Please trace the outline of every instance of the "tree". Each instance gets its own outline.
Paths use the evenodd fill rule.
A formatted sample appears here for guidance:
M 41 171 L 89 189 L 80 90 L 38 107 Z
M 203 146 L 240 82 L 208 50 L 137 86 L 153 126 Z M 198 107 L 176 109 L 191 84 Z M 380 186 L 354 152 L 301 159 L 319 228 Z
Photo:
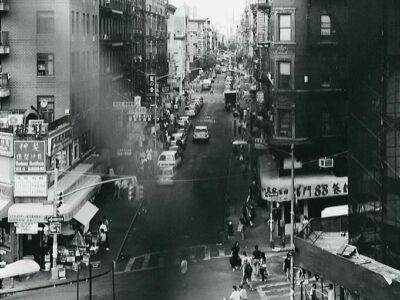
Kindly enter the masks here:
M 217 61 L 215 55 L 211 54 L 207 54 L 202 57 L 201 57 L 199 61 L 200 61 L 200 66 L 203 70 L 207 70 L 212 68 L 216 65 Z

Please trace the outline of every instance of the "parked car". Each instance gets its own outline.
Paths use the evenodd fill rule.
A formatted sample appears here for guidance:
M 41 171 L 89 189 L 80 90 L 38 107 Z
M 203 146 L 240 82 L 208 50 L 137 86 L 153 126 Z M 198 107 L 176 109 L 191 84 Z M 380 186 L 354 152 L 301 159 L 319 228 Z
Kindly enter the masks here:
M 186 143 L 186 136 L 184 132 L 180 131 L 179 132 L 173 133 L 170 138 L 170 146 L 173 146 L 178 144 L 176 143 L 180 140 L 182 142 L 182 146 L 184 147 Z
M 164 151 L 159 155 L 157 165 L 160 168 L 169 167 L 176 168 L 181 166 L 182 162 L 182 158 L 178 153 L 176 150 L 166 150 L 168 151 Z
M 196 108 L 193 106 L 185 106 L 184 111 L 184 115 L 187 116 L 192 117 L 196 116 Z
M 183 159 L 183 153 L 184 155 L 183 146 L 180 140 L 179 141 L 178 139 L 177 144 L 174 145 L 169 147 L 169 150 L 173 151 L 177 151 L 180 157 Z
M 206 126 L 195 126 L 193 134 L 193 141 L 194 143 L 198 141 L 202 141 L 209 142 L 209 134 L 208 127 Z
M 181 128 L 185 129 L 187 133 L 191 128 L 192 126 L 192 123 L 190 121 L 188 116 L 180 116 L 177 120 L 178 127 Z
M 194 103 L 199 106 L 200 110 L 203 106 L 203 101 L 202 101 L 199 99 L 193 99 L 191 103 Z
M 161 167 L 163 168 L 158 168 L 157 173 L 157 183 L 161 185 L 172 185 L 174 182 L 174 174 L 175 176 L 174 168 L 172 167 Z

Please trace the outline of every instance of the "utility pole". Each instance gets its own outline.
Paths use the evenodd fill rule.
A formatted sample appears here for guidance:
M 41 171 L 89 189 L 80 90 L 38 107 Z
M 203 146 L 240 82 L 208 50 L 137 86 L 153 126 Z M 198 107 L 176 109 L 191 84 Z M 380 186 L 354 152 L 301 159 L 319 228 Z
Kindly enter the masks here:
M 295 197 L 294 176 L 294 143 L 292 143 L 291 146 L 291 213 L 290 211 L 291 219 L 291 224 L 290 247 L 291 251 L 290 268 L 290 300 L 294 300 L 294 203 Z
M 157 85 L 158 83 L 157 76 L 154 76 L 155 80 L 154 97 L 154 124 L 155 128 L 154 133 L 154 154 L 153 152 L 154 157 L 156 157 L 157 151 Z
M 57 260 L 58 252 L 57 233 L 53 233 L 53 258 L 51 274 L 51 279 L 53 280 L 57 280 L 58 278 Z M 53 195 L 54 193 L 53 204 L 53 216 L 57 218 L 57 196 L 58 176 L 58 166 L 56 166 L 54 170 L 55 179 L 54 182 L 54 188 Z

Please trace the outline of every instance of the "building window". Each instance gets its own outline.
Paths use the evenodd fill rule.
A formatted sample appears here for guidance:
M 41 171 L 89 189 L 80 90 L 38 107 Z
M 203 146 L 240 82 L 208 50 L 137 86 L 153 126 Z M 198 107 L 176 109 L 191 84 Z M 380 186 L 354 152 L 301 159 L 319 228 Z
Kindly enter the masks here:
M 75 13 L 73 10 L 71 13 L 71 34 L 74 34 L 75 28 Z
M 37 75 L 40 76 L 54 76 L 54 54 L 42 53 L 38 53 L 37 56 Z
M 54 119 L 54 96 L 38 96 L 37 99 L 37 108 L 45 123 L 50 123 L 55 120 Z
M 82 15 L 82 32 L 84 36 L 86 32 L 85 26 L 86 24 L 86 15 L 84 12 Z
M 279 41 L 291 41 L 291 15 L 289 14 L 280 14 L 279 17 Z
M 76 33 L 79 34 L 79 12 L 76 12 Z
M 278 62 L 278 88 L 281 89 L 290 89 L 291 85 L 291 63 L 289 62 Z
M 331 36 L 332 31 L 331 30 L 331 21 L 329 15 L 321 15 L 321 36 L 326 37 Z
M 37 11 L 37 33 L 40 34 L 49 34 L 54 33 L 54 11 Z
M 387 132 L 386 137 L 386 152 L 387 166 L 388 164 L 387 171 L 387 176 L 391 178 L 398 178 L 400 174 L 400 131 L 396 130 L 391 130 Z
M 327 111 L 323 111 L 321 117 L 321 134 L 322 136 L 327 135 L 331 135 L 333 134 L 332 125 L 332 118 L 329 112 Z
M 386 97 L 386 113 L 388 117 L 395 118 L 400 118 L 400 72 L 392 72 L 390 76 L 388 78 L 387 83 L 388 97 Z
M 277 112 L 278 113 L 277 118 L 277 135 L 280 137 L 292 137 L 292 109 L 278 109 Z
M 90 16 L 91 15 L 87 14 L 86 21 L 86 34 L 89 35 L 90 28 L 89 24 L 90 26 Z

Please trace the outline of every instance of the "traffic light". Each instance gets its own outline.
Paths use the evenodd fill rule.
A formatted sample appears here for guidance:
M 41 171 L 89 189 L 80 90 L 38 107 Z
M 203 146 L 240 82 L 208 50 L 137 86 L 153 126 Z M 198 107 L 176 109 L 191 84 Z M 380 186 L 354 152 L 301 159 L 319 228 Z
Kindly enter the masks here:
M 130 201 L 134 199 L 134 187 L 132 183 L 130 183 L 128 187 L 128 200 Z
M 59 208 L 63 203 L 63 192 L 59 191 L 58 193 L 57 191 L 57 199 L 56 197 L 57 208 Z

